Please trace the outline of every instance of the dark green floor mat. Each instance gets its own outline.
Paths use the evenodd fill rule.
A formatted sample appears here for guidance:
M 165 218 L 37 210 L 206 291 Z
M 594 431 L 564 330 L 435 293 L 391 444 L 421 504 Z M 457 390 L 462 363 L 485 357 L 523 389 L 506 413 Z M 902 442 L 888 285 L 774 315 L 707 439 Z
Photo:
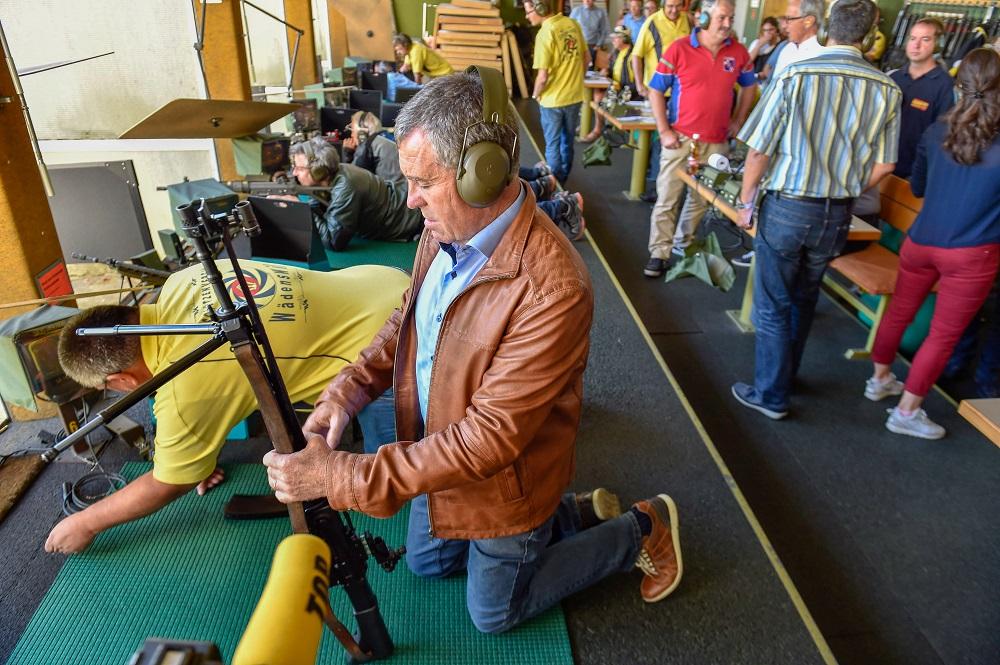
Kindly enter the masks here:
M 400 268 L 407 271 L 411 271 L 418 243 L 414 242 L 391 242 L 368 240 L 355 237 L 350 242 L 345 250 L 338 252 L 326 250 L 326 255 L 332 269 L 336 270 L 353 266 L 370 264 L 383 265 Z
M 146 638 L 151 636 L 216 642 L 228 663 L 266 580 L 275 545 L 290 532 L 288 520 L 227 521 L 222 518 L 222 506 L 232 493 L 262 493 L 268 490 L 263 467 L 258 465 L 227 466 L 227 482 L 202 498 L 191 493 L 151 517 L 110 530 L 100 536 L 86 553 L 69 558 L 23 633 L 7 664 L 123 665 Z M 370 567 L 369 579 L 397 648 L 390 663 L 445 663 L 486 665 L 496 663 L 573 663 L 562 608 L 556 608 L 499 637 L 480 634 L 473 626 L 465 608 L 465 577 L 431 581 L 415 577 L 401 564 L 393 574 Z M 370 520 L 362 516 L 354 520 L 359 531 L 372 530 L 393 547 L 405 543 L 406 511 L 389 520 Z M 317 663 L 343 663 L 347 659 L 337 640 L 325 634 Z M 352 612 L 342 589 L 332 589 L 334 611 L 348 627 L 353 627 Z M 148 464 L 127 463 L 124 474 L 132 479 L 149 468 Z

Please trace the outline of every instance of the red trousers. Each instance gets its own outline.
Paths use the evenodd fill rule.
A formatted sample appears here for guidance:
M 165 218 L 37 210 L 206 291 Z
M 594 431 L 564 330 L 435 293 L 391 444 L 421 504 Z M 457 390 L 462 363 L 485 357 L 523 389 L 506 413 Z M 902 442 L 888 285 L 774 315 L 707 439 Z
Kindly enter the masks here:
M 872 352 L 872 361 L 882 364 L 892 364 L 905 330 L 935 284 L 940 283 L 929 333 L 914 357 L 905 384 L 906 391 L 922 397 L 927 394 L 941 373 L 960 337 L 989 294 L 1000 265 L 1000 247 L 998 243 L 962 248 L 940 248 L 918 244 L 906 238 L 900 252 L 899 270 L 894 294 L 878 329 Z

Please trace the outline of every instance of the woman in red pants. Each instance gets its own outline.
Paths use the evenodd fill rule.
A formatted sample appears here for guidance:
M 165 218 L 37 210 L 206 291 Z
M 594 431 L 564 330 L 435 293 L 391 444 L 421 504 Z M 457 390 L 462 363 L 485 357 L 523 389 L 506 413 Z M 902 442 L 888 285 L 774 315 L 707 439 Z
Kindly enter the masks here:
M 925 132 L 918 147 L 911 180 L 913 194 L 927 198 L 902 247 L 895 294 L 880 325 L 873 348 L 874 374 L 866 383 L 865 396 L 875 401 L 891 395 L 903 394 L 897 406 L 889 411 L 886 427 L 893 432 L 928 439 L 940 439 L 946 430 L 929 419 L 920 404 L 939 376 L 961 334 L 986 299 L 1000 265 L 1000 53 L 986 48 L 972 51 L 963 60 L 955 80 L 960 98 L 951 111 Z M 935 283 L 940 285 L 930 331 L 915 356 L 904 386 L 889 370 L 904 332 Z

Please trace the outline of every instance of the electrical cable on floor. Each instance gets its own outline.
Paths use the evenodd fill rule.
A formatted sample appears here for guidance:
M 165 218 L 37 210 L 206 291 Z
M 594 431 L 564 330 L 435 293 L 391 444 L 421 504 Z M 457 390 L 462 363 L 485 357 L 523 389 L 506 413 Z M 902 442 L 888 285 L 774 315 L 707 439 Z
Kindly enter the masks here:
M 84 509 L 124 487 L 128 483 L 122 475 L 115 473 L 108 473 L 102 469 L 84 475 L 74 483 L 64 483 L 62 505 L 63 513 L 68 516 Z M 98 464 L 93 468 L 100 468 Z

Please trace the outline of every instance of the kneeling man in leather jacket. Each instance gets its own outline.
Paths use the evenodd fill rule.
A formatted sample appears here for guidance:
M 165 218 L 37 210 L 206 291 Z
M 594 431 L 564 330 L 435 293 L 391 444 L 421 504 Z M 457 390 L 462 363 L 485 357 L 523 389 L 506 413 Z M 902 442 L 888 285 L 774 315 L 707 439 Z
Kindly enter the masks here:
M 580 495 L 566 492 L 575 471 L 575 446 L 593 310 L 593 294 L 587 268 L 569 240 L 537 207 L 532 191 L 514 175 L 518 160 L 516 119 L 506 99 L 504 83 L 493 70 L 469 71 L 432 80 L 401 111 L 396 126 L 401 169 L 409 184 L 408 205 L 423 212 L 425 229 L 416 256 L 410 288 L 370 345 L 325 388 L 304 428 L 309 445 L 289 456 L 272 451 L 264 459 L 272 489 L 283 503 L 325 497 L 335 510 L 356 510 L 380 518 L 389 517 L 411 502 L 406 559 L 413 573 L 432 578 L 467 570 L 467 607 L 474 625 L 483 632 L 503 632 L 611 574 L 642 568 L 641 596 L 653 603 L 674 591 L 682 575 L 675 503 L 665 494 L 638 503 L 622 513 L 616 497 L 604 488 Z M 356 412 L 391 386 L 395 389 L 396 440 L 380 446 L 375 454 L 354 454 L 335 450 L 342 431 Z M 476 162 L 483 148 L 508 165 L 506 173 Z M 499 172 L 492 191 L 483 184 Z

